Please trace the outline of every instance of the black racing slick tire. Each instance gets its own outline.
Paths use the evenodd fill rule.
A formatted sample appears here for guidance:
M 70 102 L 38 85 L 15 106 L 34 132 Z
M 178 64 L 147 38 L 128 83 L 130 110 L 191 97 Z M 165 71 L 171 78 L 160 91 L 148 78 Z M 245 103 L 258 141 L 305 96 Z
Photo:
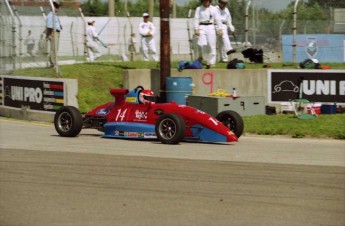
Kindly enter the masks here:
M 164 144 L 177 144 L 184 139 L 185 135 L 185 131 L 186 129 L 184 120 L 178 115 L 170 113 L 171 114 L 165 114 L 159 117 L 155 125 L 155 131 L 158 139 Z
M 226 126 L 227 127 L 239 138 L 242 134 L 244 130 L 244 125 L 242 117 L 237 113 L 238 112 L 227 110 L 229 111 L 224 111 L 217 114 L 216 119 Z
M 83 119 L 81 114 L 78 109 L 72 106 L 64 106 L 57 111 L 54 118 L 54 125 L 56 130 L 60 136 L 65 137 L 74 137 L 78 136 L 82 128 L 83 124 Z

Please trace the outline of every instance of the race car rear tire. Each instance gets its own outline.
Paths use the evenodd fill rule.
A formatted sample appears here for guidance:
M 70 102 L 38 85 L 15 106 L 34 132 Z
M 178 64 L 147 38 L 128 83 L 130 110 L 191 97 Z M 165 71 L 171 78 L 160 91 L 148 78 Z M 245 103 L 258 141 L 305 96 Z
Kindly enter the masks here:
M 83 124 L 83 119 L 81 114 L 78 109 L 72 106 L 64 106 L 57 111 L 54 118 L 54 125 L 56 130 L 60 136 L 67 137 L 73 137 L 77 136 L 80 132 L 82 128 Z
M 239 138 L 242 134 L 244 129 L 244 125 L 242 117 L 236 112 L 235 111 L 227 110 L 229 111 L 224 111 L 217 114 L 216 119 L 221 122 L 227 127 Z
M 158 138 L 163 144 L 177 144 L 181 141 L 182 141 L 185 136 L 185 124 L 181 116 L 174 114 L 165 114 L 159 117 L 155 125 L 155 131 Z

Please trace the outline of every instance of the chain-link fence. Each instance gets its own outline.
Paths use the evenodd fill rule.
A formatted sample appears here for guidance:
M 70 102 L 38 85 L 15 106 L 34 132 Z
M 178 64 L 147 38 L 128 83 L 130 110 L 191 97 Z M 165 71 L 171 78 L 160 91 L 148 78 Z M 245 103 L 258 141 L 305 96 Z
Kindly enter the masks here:
M 12 5 L 8 0 L 0 0 L 0 10 L 1 14 L 0 19 L 1 34 L 0 39 L 0 60 L 1 62 L 0 73 L 7 73 L 19 68 L 34 67 L 45 67 L 49 66 L 48 61 L 48 55 L 50 51 L 45 32 L 46 22 L 46 16 L 51 10 L 48 2 L 43 2 L 29 6 L 23 5 Z M 64 26 L 64 33 L 61 37 L 60 42 L 60 48 L 58 53 L 59 61 L 74 60 L 82 59 L 83 53 L 83 43 L 81 47 L 74 42 L 83 37 L 83 27 L 77 14 L 69 9 L 61 12 L 61 22 Z
M 332 7 L 325 9 L 303 5 L 296 9 L 297 20 L 294 22 L 294 8 L 292 4 L 279 14 L 269 14 L 265 9 L 249 6 L 250 1 L 246 1 L 241 13 L 242 20 L 233 19 L 233 23 L 236 29 L 236 37 L 230 36 L 233 47 L 239 51 L 231 57 L 243 58 L 241 53 L 244 49 L 249 47 L 263 50 L 266 62 L 282 62 L 282 49 L 286 47 L 293 48 L 296 43 L 283 43 L 282 35 L 292 35 L 295 29 L 297 34 L 345 34 L 345 10 Z M 36 67 L 49 67 L 48 56 L 50 49 L 44 34 L 46 23 L 45 16 L 52 10 L 48 2 L 35 2 L 31 5 L 11 5 L 8 0 L 0 0 L 0 73 L 5 74 L 19 68 Z M 102 56 L 99 61 L 123 61 L 132 60 L 136 61 L 144 59 L 140 53 L 140 40 L 138 32 L 138 27 L 143 18 L 137 17 L 94 17 L 96 30 L 100 35 L 100 39 L 106 44 L 107 48 L 100 46 Z M 84 37 L 85 33 L 85 20 L 90 18 L 86 13 L 84 21 L 78 7 L 67 7 L 63 4 L 58 13 L 63 29 L 60 33 L 59 49 L 57 56 L 58 64 L 71 64 L 85 61 Z M 197 56 L 193 42 L 193 13 L 190 18 L 170 18 L 170 36 L 172 60 L 189 60 L 191 55 Z M 160 19 L 156 17 L 152 19 L 156 27 L 155 41 L 158 53 L 160 52 Z M 328 49 L 325 54 L 332 54 L 334 49 L 344 48 L 344 44 L 335 44 Z M 136 34 L 134 48 L 129 48 L 131 41 L 131 32 Z M 32 39 L 33 46 L 29 44 Z M 296 27 L 293 26 L 296 21 Z
M 0 42 L 0 73 L 9 73 L 14 70 L 19 68 L 36 67 L 50 67 L 48 58 L 50 53 L 50 45 L 45 33 L 46 27 L 46 16 L 51 10 L 49 3 L 45 2 L 32 6 L 12 5 L 6 0 L 1 0 L 0 5 L 0 25 L 1 29 Z M 72 64 L 85 61 L 85 31 L 86 21 L 91 18 L 86 15 L 83 19 L 81 10 L 77 7 L 69 8 L 60 7 L 58 14 L 62 29 L 59 40 L 57 54 L 58 65 L 65 64 Z M 94 17 L 96 30 L 99 34 L 100 39 L 105 43 L 105 47 L 100 45 L 99 47 L 101 51 L 103 61 L 107 61 L 130 60 L 128 47 L 130 43 L 130 35 L 133 29 L 137 30 L 137 26 L 142 18 L 134 18 L 130 20 L 126 17 Z M 140 59 L 138 54 L 139 50 L 139 43 L 136 43 L 135 54 L 134 59 Z M 157 44 L 160 39 L 157 35 Z

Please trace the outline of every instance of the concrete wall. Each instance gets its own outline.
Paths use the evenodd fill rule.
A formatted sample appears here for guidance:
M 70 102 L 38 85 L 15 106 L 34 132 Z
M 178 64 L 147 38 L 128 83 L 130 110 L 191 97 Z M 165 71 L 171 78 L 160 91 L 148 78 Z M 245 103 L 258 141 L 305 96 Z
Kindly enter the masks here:
M 253 69 L 236 70 L 214 69 L 210 70 L 204 69 L 197 70 L 187 69 L 180 72 L 176 69 L 171 69 L 171 77 L 191 77 L 194 83 L 193 94 L 196 95 L 203 95 L 207 96 L 211 93 L 215 92 L 219 89 L 223 89 L 230 93 L 231 93 L 233 88 L 236 88 L 238 95 L 243 96 L 264 96 L 267 104 L 268 96 L 268 70 L 264 69 Z M 160 74 L 158 68 L 153 70 L 127 70 L 124 75 L 124 88 L 132 89 L 141 84 L 145 88 L 150 88 L 157 94 L 159 94 Z
M 221 88 L 231 94 L 233 88 L 236 88 L 238 95 L 242 97 L 254 97 L 263 96 L 265 100 L 265 104 L 269 103 L 268 83 L 269 81 L 269 72 L 283 70 L 251 69 L 236 70 L 218 69 L 207 70 L 205 69 L 195 70 L 191 69 L 187 69 L 180 72 L 176 69 L 171 69 L 171 77 L 192 77 L 193 86 L 193 94 L 200 96 L 207 96 Z M 123 81 L 124 88 L 132 89 L 140 85 L 148 89 L 152 89 L 158 96 L 160 92 L 160 69 L 141 69 L 139 70 L 124 70 Z M 45 112 L 35 111 L 25 108 L 26 107 L 20 109 L 5 107 L 0 105 L 0 116 L 30 120 L 44 121 L 53 122 L 54 112 Z M 78 82 L 74 79 L 60 79 L 66 82 L 67 95 L 65 105 L 69 105 L 78 107 L 78 102 L 77 98 L 78 92 Z M 36 79 L 47 79 L 41 78 L 33 78 Z
M 242 96 L 264 96 L 267 103 L 267 70 L 263 69 L 257 70 L 226 70 L 222 69 L 206 70 L 193 70 L 189 69 L 180 72 L 176 69 L 171 69 L 171 77 L 191 77 L 194 84 L 193 94 L 206 96 L 212 92 L 216 92 L 219 89 L 223 89 L 230 93 L 235 86 L 239 95 Z M 160 69 L 142 69 L 140 70 L 125 70 L 123 81 L 124 88 L 132 89 L 139 85 L 141 85 L 154 91 L 158 96 L 160 88 Z M 53 122 L 54 112 L 35 111 L 24 107 L 20 108 L 16 108 L 0 106 L 0 115 L 6 117 L 28 120 L 39 121 Z M 77 98 L 78 92 L 78 82 L 74 79 L 60 79 L 66 82 L 67 95 L 65 105 L 68 105 L 78 107 L 78 102 Z M 29 78 L 32 79 L 43 79 L 41 78 Z M 23 77 L 24 79 L 29 77 Z

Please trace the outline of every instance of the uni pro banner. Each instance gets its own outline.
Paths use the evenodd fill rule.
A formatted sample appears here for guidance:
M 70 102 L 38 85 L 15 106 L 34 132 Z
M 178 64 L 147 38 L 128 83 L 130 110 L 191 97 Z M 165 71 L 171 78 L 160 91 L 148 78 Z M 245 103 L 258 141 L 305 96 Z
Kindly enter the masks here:
M 323 62 L 331 62 L 340 63 L 345 62 L 345 34 L 303 34 L 299 35 L 296 35 L 296 59 L 297 63 L 311 58 L 318 59 L 322 65 Z M 293 35 L 283 35 L 282 38 L 283 62 L 293 62 Z
M 64 81 L 60 81 L 51 79 L 30 78 L 18 76 L 2 76 L 0 79 L 0 83 L 1 87 L 0 92 L 1 99 L 0 100 L 0 105 L 10 107 L 19 108 L 26 107 L 31 110 L 50 111 L 56 111 L 64 105 L 65 101 L 65 85 Z
M 268 101 L 272 103 L 277 102 L 288 102 L 295 99 L 303 98 L 313 102 L 326 103 L 338 103 L 345 104 L 345 70 L 274 70 L 268 70 Z

